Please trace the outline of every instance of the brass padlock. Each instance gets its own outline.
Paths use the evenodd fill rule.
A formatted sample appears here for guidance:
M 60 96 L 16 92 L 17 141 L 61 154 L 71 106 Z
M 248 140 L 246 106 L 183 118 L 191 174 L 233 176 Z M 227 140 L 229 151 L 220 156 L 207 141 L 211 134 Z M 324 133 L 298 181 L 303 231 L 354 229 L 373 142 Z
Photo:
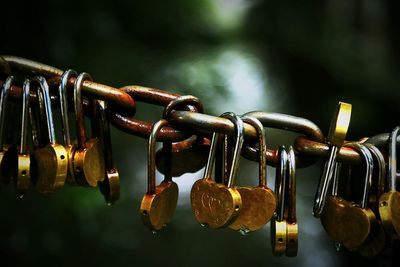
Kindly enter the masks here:
M 6 111 L 8 99 L 9 92 L 12 85 L 14 81 L 14 76 L 9 76 L 5 81 L 2 87 L 0 102 L 0 184 L 7 185 L 11 181 L 14 176 L 14 172 L 16 164 L 17 154 L 17 147 L 13 144 L 5 144 L 4 141 L 5 138 L 4 133 L 5 133 Z
M 30 98 L 30 89 L 29 85 L 30 81 L 26 79 L 23 85 L 22 106 L 22 116 L 20 138 L 20 144 L 18 154 L 17 169 L 17 173 L 15 181 L 15 185 L 18 196 L 22 198 L 28 190 L 31 184 L 31 157 L 28 145 L 29 118 Z
M 64 146 L 67 152 L 68 164 L 68 169 L 66 181 L 67 183 L 72 185 L 76 185 L 76 182 L 74 174 L 73 164 L 74 156 L 76 148 L 76 145 L 71 142 L 70 128 L 68 110 L 68 93 L 67 95 L 68 82 L 71 77 L 77 77 L 78 75 L 76 71 L 70 69 L 65 71 L 61 77 L 59 87 L 60 109 L 61 112 Z
M 85 73 L 81 73 L 77 78 L 74 85 L 74 102 L 77 125 L 77 147 L 74 154 L 73 165 L 75 179 L 77 184 L 83 186 L 96 187 L 99 181 L 103 181 L 104 179 L 105 167 L 103 149 L 100 140 L 95 137 L 88 140 L 86 138 L 86 134 L 84 117 L 81 92 L 83 83 L 86 80 L 92 80 L 89 74 Z
M 372 156 L 370 152 L 365 146 L 358 143 L 346 143 L 344 146 L 352 148 L 358 151 L 362 156 L 366 165 L 366 172 L 362 190 L 363 194 L 360 204 L 346 200 L 336 195 L 330 196 L 326 199 L 326 204 L 321 216 L 321 222 L 326 231 L 331 238 L 332 239 L 349 249 L 355 249 L 364 243 L 372 232 L 376 229 L 378 223 L 375 215 L 367 205 L 368 203 L 368 195 L 370 186 L 372 179 L 373 166 L 374 166 Z
M 193 135 L 186 140 L 174 143 L 172 143 L 172 150 L 163 148 L 157 151 L 156 158 L 157 169 L 162 173 L 164 173 L 164 164 L 166 155 L 170 155 L 171 166 L 171 175 L 174 177 L 180 176 L 185 173 L 191 173 L 196 172 L 205 166 L 207 159 L 210 143 L 209 139 L 198 135 Z M 202 104 L 198 98 L 190 95 L 186 95 L 175 98 L 167 105 L 163 112 L 163 118 L 168 120 L 171 112 L 183 105 L 191 105 L 196 107 L 198 113 L 203 113 L 203 108 Z
M 391 239 L 400 239 L 400 192 L 397 191 L 396 186 L 396 181 L 400 176 L 400 175 L 397 171 L 397 145 L 396 140 L 399 135 L 400 127 L 396 127 L 392 132 L 389 139 L 389 151 L 387 183 L 388 187 L 388 191 L 382 194 L 379 199 L 379 212 L 381 219 L 383 225 L 387 234 L 389 235 Z
M 44 77 L 37 76 L 27 83 L 28 91 L 32 84 L 38 84 L 38 89 L 37 91 L 39 98 L 41 118 L 45 118 L 45 122 L 40 122 L 46 125 L 47 135 L 47 141 L 45 145 L 34 151 L 33 156 L 36 168 L 36 172 L 34 176 L 32 173 L 32 178 L 36 181 L 35 186 L 40 193 L 47 193 L 52 192 L 64 186 L 67 174 L 68 166 L 67 152 L 64 147 L 56 142 L 56 138 L 53 121 L 53 117 L 50 97 L 48 85 Z
M 243 122 L 236 114 L 229 112 L 221 115 L 221 117 L 227 118 L 234 123 L 236 134 L 235 146 L 232 164 L 227 185 L 215 182 L 212 178 L 212 173 L 214 165 L 215 157 L 219 134 L 214 132 L 213 136 L 211 146 L 205 171 L 204 178 L 196 181 L 192 187 L 191 192 L 191 206 L 196 219 L 201 225 L 210 227 L 211 228 L 221 228 L 230 225 L 238 216 L 240 212 L 242 204 L 240 193 L 238 191 L 235 186 L 235 177 L 238 166 L 240 154 L 244 139 L 243 136 Z
M 297 256 L 298 248 L 298 236 L 299 232 L 298 227 L 296 212 L 296 160 L 294 150 L 292 146 L 290 146 L 287 152 L 288 156 L 287 185 L 287 191 L 286 220 L 287 225 L 286 227 L 287 233 L 286 244 L 286 248 L 285 255 L 289 257 Z
M 106 116 L 106 103 L 103 101 L 97 100 L 99 111 L 99 119 L 98 117 L 99 125 L 99 130 L 104 150 L 103 155 L 104 153 L 105 167 L 106 171 L 104 180 L 99 182 L 99 188 L 104 197 L 107 204 L 110 205 L 114 204 L 119 198 L 120 194 L 120 182 L 119 173 L 117 168 L 114 163 L 112 155 L 112 149 L 110 129 L 109 123 Z
M 261 228 L 270 221 L 275 211 L 277 203 L 275 194 L 267 185 L 267 176 L 266 153 L 265 131 L 263 126 L 259 120 L 253 117 L 247 116 L 243 116 L 242 120 L 252 125 L 258 131 L 260 156 L 259 161 L 259 177 L 258 186 L 250 187 L 252 186 L 236 186 L 241 196 L 242 202 L 242 207 L 239 216 L 233 223 L 229 225 L 229 228 L 236 230 L 243 234 L 247 234 L 249 232 L 255 231 Z
M 149 138 L 148 149 L 148 188 L 147 192 L 143 197 L 140 208 L 141 216 L 143 222 L 151 231 L 157 231 L 161 229 L 171 220 L 176 208 L 178 197 L 178 187 L 176 183 L 171 180 L 171 175 L 166 174 L 163 181 L 156 187 L 156 175 L 155 160 L 156 140 L 157 136 L 162 127 L 168 125 L 168 121 L 163 119 L 162 119 L 153 125 Z
M 285 217 L 285 213 L 286 189 L 288 166 L 288 155 L 284 146 L 280 146 L 278 149 L 278 163 L 276 169 L 275 182 L 275 186 L 274 190 L 277 197 L 277 207 L 273 217 L 272 216 L 270 231 L 271 229 L 271 243 L 272 251 L 273 255 L 278 256 L 285 254 L 287 247 L 287 223 Z
M 371 229 L 370 235 L 364 243 L 358 247 L 353 250 L 360 254 L 364 257 L 368 258 L 372 258 L 376 256 L 383 251 L 386 245 L 387 241 L 386 234 L 380 221 L 375 229 Z M 386 172 L 385 160 L 382 154 L 378 148 L 371 144 L 365 142 L 364 146 L 368 148 L 375 159 L 375 163 L 374 166 L 378 166 L 377 172 L 375 172 L 378 176 L 375 183 L 376 191 L 376 196 L 379 197 L 383 193 L 381 185 L 381 182 L 385 180 Z M 371 196 L 369 199 L 371 200 Z M 373 203 L 374 205 L 377 203 Z M 376 200 L 373 201 L 376 202 Z
M 330 147 L 330 155 L 328 160 L 325 164 L 318 185 L 316 193 L 314 200 L 313 215 L 316 217 L 320 217 L 325 204 L 326 197 L 329 185 L 331 183 L 333 171 L 336 161 L 337 155 L 341 146 L 342 146 L 345 140 L 351 117 L 352 105 L 344 102 L 339 102 L 337 109 L 334 116 L 331 121 L 327 141 Z

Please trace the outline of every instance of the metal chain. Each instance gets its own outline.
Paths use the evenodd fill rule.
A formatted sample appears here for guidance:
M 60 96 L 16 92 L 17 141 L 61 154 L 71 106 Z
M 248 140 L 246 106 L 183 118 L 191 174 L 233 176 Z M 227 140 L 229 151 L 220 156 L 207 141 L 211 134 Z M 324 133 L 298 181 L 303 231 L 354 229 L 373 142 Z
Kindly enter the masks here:
M 107 102 L 107 112 L 108 120 L 119 130 L 144 138 L 148 138 L 151 131 L 152 122 L 140 121 L 134 117 L 136 110 L 136 101 L 144 102 L 165 107 L 180 95 L 171 93 L 165 91 L 138 86 L 126 86 L 119 89 L 91 81 L 85 80 L 82 86 L 82 93 Z M 329 147 L 321 130 L 316 124 L 304 118 L 279 113 L 257 112 L 253 112 L 246 114 L 256 117 L 264 126 L 303 134 L 294 140 L 298 167 L 303 167 L 311 165 L 321 158 L 327 158 L 329 154 Z M 229 119 L 199 113 L 195 106 L 185 105 L 178 110 L 171 111 L 168 119 L 171 126 L 163 127 L 157 136 L 157 140 L 177 142 L 184 140 L 194 134 L 210 137 L 213 132 L 218 132 L 230 135 L 234 135 L 234 125 Z M 4 83 L 5 77 L 16 71 L 28 75 L 40 75 L 46 78 L 51 89 L 57 88 L 61 80 L 61 76 L 64 72 L 57 68 L 27 59 L 6 55 L 0 57 L 0 86 Z M 357 164 L 362 161 L 358 151 L 348 147 L 343 147 L 339 150 L 338 157 L 339 161 Z M 369 142 L 379 147 L 387 146 L 389 138 L 389 133 L 368 138 Z M 245 123 L 244 128 L 245 139 L 252 141 L 257 140 L 257 131 L 251 124 Z M 258 149 L 254 147 L 246 147 L 241 154 L 250 160 L 258 161 Z M 12 100 L 20 102 L 22 98 L 22 88 L 12 84 L 9 95 Z M 276 166 L 278 154 L 276 149 L 267 149 L 267 164 Z M 85 116 L 91 116 L 88 100 L 84 104 Z M 52 103 L 60 101 L 58 94 L 52 91 L 51 96 Z M 31 100 L 33 104 L 38 103 L 36 92 L 31 92 Z M 71 77 L 67 82 L 71 87 L 77 78 Z

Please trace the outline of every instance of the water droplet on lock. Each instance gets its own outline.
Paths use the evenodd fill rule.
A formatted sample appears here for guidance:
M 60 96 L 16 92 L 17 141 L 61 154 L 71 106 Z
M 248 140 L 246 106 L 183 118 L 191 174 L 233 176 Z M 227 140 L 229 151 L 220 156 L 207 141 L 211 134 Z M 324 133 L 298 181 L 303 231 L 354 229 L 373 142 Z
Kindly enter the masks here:
M 246 235 L 251 231 L 247 228 L 243 227 L 239 229 L 238 232 L 243 235 Z
M 157 234 L 157 231 L 156 230 L 152 230 L 152 234 L 155 235 Z

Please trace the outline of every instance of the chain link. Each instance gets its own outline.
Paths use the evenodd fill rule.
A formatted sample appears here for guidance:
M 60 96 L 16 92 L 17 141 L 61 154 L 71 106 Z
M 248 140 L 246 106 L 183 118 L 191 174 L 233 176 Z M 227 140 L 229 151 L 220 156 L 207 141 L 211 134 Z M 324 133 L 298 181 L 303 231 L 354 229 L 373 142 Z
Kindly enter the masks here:
M 137 101 L 165 107 L 181 95 L 140 86 L 126 86 L 119 89 L 91 81 L 85 80 L 82 85 L 82 93 L 107 102 L 107 118 L 118 129 L 133 135 L 145 138 L 149 138 L 153 122 L 142 121 L 135 118 Z M 329 147 L 321 130 L 316 124 L 307 119 L 284 114 L 257 111 L 246 114 L 252 116 L 260 120 L 264 126 L 302 134 L 294 140 L 294 145 L 299 168 L 311 165 L 321 158 L 327 158 L 329 154 Z M 210 137 L 213 132 L 218 132 L 230 135 L 234 135 L 234 125 L 229 119 L 199 113 L 196 107 L 189 105 L 182 105 L 180 109 L 171 111 L 169 117 L 169 126 L 163 127 L 157 136 L 157 140 L 177 142 L 184 140 L 194 134 Z M 62 70 L 54 67 L 23 58 L 8 55 L 0 57 L 0 68 L 4 76 L 0 76 L 0 86 L 4 83 L 5 77 L 15 71 L 30 75 L 40 75 L 46 78 L 51 89 L 51 103 L 58 103 L 59 97 L 56 90 L 61 80 Z M 350 147 L 342 147 L 339 151 L 338 160 L 354 164 L 362 162 L 359 153 Z M 257 130 L 251 125 L 245 122 L 244 129 L 244 135 L 250 144 L 257 139 Z M 386 147 L 390 134 L 381 134 L 368 139 L 369 142 L 379 147 Z M 258 149 L 252 146 L 248 146 L 243 149 L 242 155 L 253 161 L 258 161 Z M 10 96 L 14 101 L 21 102 L 22 96 L 22 88 L 14 84 L 10 90 Z M 267 164 L 276 166 L 278 154 L 276 149 L 267 149 Z M 88 100 L 83 102 L 86 116 L 91 116 Z M 35 92 L 31 92 L 31 100 L 33 104 L 37 103 L 37 96 Z M 66 84 L 73 86 L 77 78 L 71 77 Z

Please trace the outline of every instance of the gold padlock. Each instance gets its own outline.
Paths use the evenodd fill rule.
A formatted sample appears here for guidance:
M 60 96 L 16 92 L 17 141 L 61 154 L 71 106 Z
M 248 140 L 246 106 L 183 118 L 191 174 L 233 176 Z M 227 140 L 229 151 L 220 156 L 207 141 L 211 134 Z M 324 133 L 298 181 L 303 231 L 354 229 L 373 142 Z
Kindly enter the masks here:
M 71 185 L 76 185 L 76 182 L 74 174 L 73 164 L 74 154 L 76 149 L 76 145 L 71 142 L 70 128 L 68 110 L 68 93 L 67 95 L 68 82 L 71 77 L 77 77 L 78 75 L 76 71 L 70 69 L 65 71 L 61 77 L 59 88 L 60 107 L 62 122 L 64 146 L 67 152 L 68 164 L 68 171 L 67 175 L 66 182 Z
M 34 151 L 33 155 L 36 168 L 35 177 L 31 177 L 36 181 L 36 189 L 41 193 L 47 193 L 52 192 L 64 186 L 67 174 L 68 166 L 67 152 L 64 147 L 56 142 L 56 138 L 53 121 L 53 117 L 50 97 L 48 85 L 44 77 L 37 76 L 27 83 L 27 87 L 29 87 L 33 84 L 38 84 L 38 92 L 41 116 L 46 121 L 41 123 L 46 125 L 47 137 L 45 145 Z
M 112 149 L 110 128 L 109 123 L 106 116 L 106 103 L 103 101 L 97 100 L 97 105 L 99 109 L 98 122 L 98 131 L 103 144 L 105 165 L 106 172 L 105 173 L 105 177 L 103 181 L 99 181 L 99 187 L 100 191 L 103 195 L 107 204 L 110 205 L 114 204 L 120 197 L 120 179 L 118 170 L 114 162 L 112 155 Z
M 143 222 L 151 231 L 157 231 L 163 228 L 171 219 L 176 208 L 178 197 L 178 187 L 176 183 L 172 181 L 170 174 L 166 174 L 163 181 L 157 186 L 156 185 L 155 153 L 156 141 L 157 136 L 162 127 L 168 125 L 168 121 L 163 119 L 162 119 L 153 125 L 149 138 L 148 149 L 148 188 L 147 192 L 143 197 L 140 208 L 141 216 Z
M 364 257 L 368 258 L 372 258 L 378 255 L 383 251 L 386 245 L 387 241 L 386 235 L 381 222 L 378 221 L 378 225 L 375 229 L 371 229 L 369 236 L 365 242 L 358 247 L 352 250 L 359 253 Z M 377 177 L 375 184 L 377 199 L 382 195 L 382 191 L 381 182 L 385 180 L 386 172 L 385 160 L 382 154 L 378 148 L 371 144 L 365 142 L 364 146 L 368 148 L 375 159 L 375 163 L 374 166 L 378 166 L 377 173 L 376 171 Z M 376 202 L 375 198 L 373 202 Z M 371 196 L 369 199 L 371 200 Z
M 294 150 L 292 146 L 290 146 L 287 152 L 288 156 L 288 169 L 287 173 L 288 177 L 287 182 L 287 187 L 286 185 L 287 190 L 286 221 L 287 224 L 286 229 L 287 230 L 286 247 L 285 255 L 289 257 L 297 256 L 298 248 L 298 236 L 299 232 L 298 227 L 296 212 L 296 160 Z
M 22 119 L 20 137 L 20 144 L 18 153 L 17 172 L 15 183 L 16 190 L 19 197 L 22 198 L 28 190 L 31 184 L 31 157 L 30 152 L 28 146 L 28 139 L 29 119 L 30 97 L 30 93 L 29 80 L 25 80 L 23 85 L 22 106 Z
M 259 120 L 253 117 L 247 116 L 243 116 L 242 120 L 252 125 L 258 131 L 260 152 L 259 167 L 259 179 L 258 186 L 251 187 L 249 186 L 237 186 L 237 189 L 241 195 L 242 203 L 241 211 L 237 219 L 233 223 L 229 225 L 229 228 L 236 230 L 243 234 L 247 234 L 249 232 L 255 231 L 261 228 L 270 221 L 275 211 L 277 203 L 275 194 L 267 185 L 267 176 L 266 153 L 265 131 L 263 126 Z
M 370 186 L 372 179 L 373 165 L 373 159 L 371 153 L 364 145 L 357 143 L 346 143 L 344 146 L 352 148 L 358 151 L 362 156 L 366 165 L 366 172 L 362 190 L 363 194 L 360 204 L 346 200 L 336 195 L 330 196 L 326 199 L 326 204 L 321 216 L 321 222 L 329 236 L 335 241 L 350 249 L 355 249 L 364 243 L 367 239 L 372 231 L 374 231 L 378 225 L 376 217 L 372 210 L 367 206 L 368 202 L 368 195 Z
M 331 183 L 333 171 L 336 161 L 337 155 L 341 146 L 342 146 L 345 140 L 348 128 L 350 123 L 351 115 L 352 105 L 344 102 L 339 102 L 337 109 L 334 116 L 331 121 L 327 140 L 330 147 L 330 155 L 328 160 L 325 164 L 318 185 L 314 200 L 313 215 L 316 217 L 320 217 L 325 204 L 325 202 L 329 184 Z
M 286 251 L 287 247 L 287 223 L 285 217 L 286 186 L 287 180 L 288 164 L 288 155 L 284 146 L 280 146 L 278 149 L 278 163 L 276 168 L 275 183 L 275 193 L 277 197 L 277 207 L 273 217 L 271 221 L 271 243 L 272 251 L 273 255 L 278 256 L 284 255 Z
M 77 78 L 74 85 L 74 102 L 77 125 L 77 147 L 74 154 L 73 163 L 74 175 L 77 184 L 83 186 L 96 187 L 99 181 L 103 181 L 104 179 L 105 167 L 103 149 L 100 140 L 95 137 L 87 140 L 86 135 L 85 125 L 81 92 L 83 81 L 92 80 L 89 74 L 85 73 L 81 73 Z
M 397 144 L 396 140 L 399 135 L 400 127 L 396 127 L 392 132 L 389 139 L 389 148 L 388 171 L 388 180 L 387 182 L 389 191 L 382 194 L 379 199 L 379 212 L 381 219 L 383 225 L 387 234 L 389 235 L 391 239 L 400 239 L 400 193 L 396 189 L 396 180 L 400 175 L 397 171 Z
M 220 116 L 229 119 L 235 124 L 236 138 L 232 167 L 230 171 L 229 177 L 227 185 L 215 182 L 212 178 L 212 174 L 219 134 L 214 132 L 212 141 L 204 176 L 205 177 L 195 182 L 191 190 L 191 206 L 196 219 L 201 225 L 210 227 L 211 228 L 220 228 L 225 227 L 232 223 L 238 216 L 240 212 L 242 204 L 240 193 L 238 191 L 235 186 L 235 177 L 239 161 L 240 153 L 243 143 L 243 122 L 236 114 L 229 112 Z

